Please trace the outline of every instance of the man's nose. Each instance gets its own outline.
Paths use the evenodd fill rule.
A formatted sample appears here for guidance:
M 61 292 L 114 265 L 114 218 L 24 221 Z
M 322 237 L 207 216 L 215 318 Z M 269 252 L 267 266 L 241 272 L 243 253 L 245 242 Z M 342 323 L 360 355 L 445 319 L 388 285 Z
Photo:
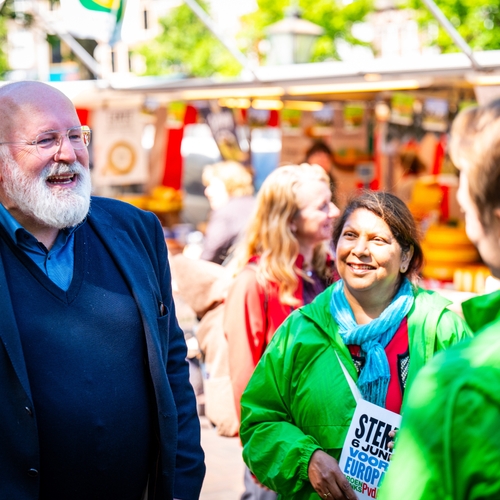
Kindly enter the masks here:
M 54 155 L 54 159 L 57 161 L 62 161 L 68 163 L 73 163 L 77 158 L 76 153 L 67 135 L 61 134 L 57 145 L 57 149 Z

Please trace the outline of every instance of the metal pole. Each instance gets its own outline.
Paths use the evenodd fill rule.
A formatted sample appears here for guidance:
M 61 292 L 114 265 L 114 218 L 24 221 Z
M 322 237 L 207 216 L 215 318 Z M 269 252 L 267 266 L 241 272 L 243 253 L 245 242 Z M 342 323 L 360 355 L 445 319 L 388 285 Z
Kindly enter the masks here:
M 243 67 L 251 72 L 255 80 L 259 80 L 248 60 L 235 45 L 233 41 L 224 36 L 218 29 L 217 25 L 199 5 L 195 0 L 184 0 L 184 2 L 200 20 L 212 33 L 226 48 Z
M 484 70 L 485 68 L 478 63 L 471 48 L 443 13 L 435 3 L 434 0 L 422 0 L 422 1 L 447 33 L 448 33 L 454 42 L 467 56 L 470 60 L 473 68 L 476 70 Z
M 54 29 L 59 37 L 68 45 L 75 54 L 89 70 L 93 74 L 98 78 L 102 79 L 103 77 L 101 66 L 97 62 L 78 42 L 75 38 L 72 37 L 69 33 L 65 33 Z

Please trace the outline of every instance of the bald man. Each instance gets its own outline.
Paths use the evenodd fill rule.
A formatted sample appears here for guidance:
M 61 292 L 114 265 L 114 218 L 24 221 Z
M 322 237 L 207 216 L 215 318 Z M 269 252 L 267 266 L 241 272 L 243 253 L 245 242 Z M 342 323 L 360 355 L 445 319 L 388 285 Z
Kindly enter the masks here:
M 91 196 L 88 150 L 91 131 L 80 123 L 72 103 L 60 91 L 40 82 L 17 82 L 0 89 L 0 500 L 131 500 L 198 499 L 205 471 L 194 395 L 188 379 L 184 338 L 176 320 L 165 245 L 161 226 L 155 216 L 118 201 Z

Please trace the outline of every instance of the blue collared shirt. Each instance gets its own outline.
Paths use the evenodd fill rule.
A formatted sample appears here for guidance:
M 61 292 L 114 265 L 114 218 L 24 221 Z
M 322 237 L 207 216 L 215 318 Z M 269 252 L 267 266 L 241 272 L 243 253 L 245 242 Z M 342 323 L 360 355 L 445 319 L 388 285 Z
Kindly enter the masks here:
M 59 287 L 65 291 L 69 288 L 73 276 L 74 258 L 74 234 L 76 230 L 83 222 L 73 227 L 60 230 L 52 248 L 49 250 L 41 243 L 16 220 L 2 204 L 0 204 L 0 222 L 18 247 L 26 253 L 49 278 Z

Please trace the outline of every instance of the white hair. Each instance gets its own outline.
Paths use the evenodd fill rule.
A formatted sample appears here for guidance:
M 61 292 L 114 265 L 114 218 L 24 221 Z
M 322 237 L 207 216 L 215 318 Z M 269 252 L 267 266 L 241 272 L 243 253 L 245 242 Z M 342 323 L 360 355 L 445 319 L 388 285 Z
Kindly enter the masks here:
M 61 229 L 74 226 L 84 220 L 90 208 L 91 180 L 89 170 L 77 161 L 69 165 L 64 163 L 55 163 L 44 168 L 38 177 L 27 175 L 22 169 L 9 152 L 0 151 L 0 160 L 4 192 L 18 207 L 24 214 L 34 218 L 46 226 Z M 56 187 L 52 188 L 47 185 L 47 179 L 52 176 L 61 175 L 70 173 L 77 175 L 77 185 L 72 189 L 60 189 Z

